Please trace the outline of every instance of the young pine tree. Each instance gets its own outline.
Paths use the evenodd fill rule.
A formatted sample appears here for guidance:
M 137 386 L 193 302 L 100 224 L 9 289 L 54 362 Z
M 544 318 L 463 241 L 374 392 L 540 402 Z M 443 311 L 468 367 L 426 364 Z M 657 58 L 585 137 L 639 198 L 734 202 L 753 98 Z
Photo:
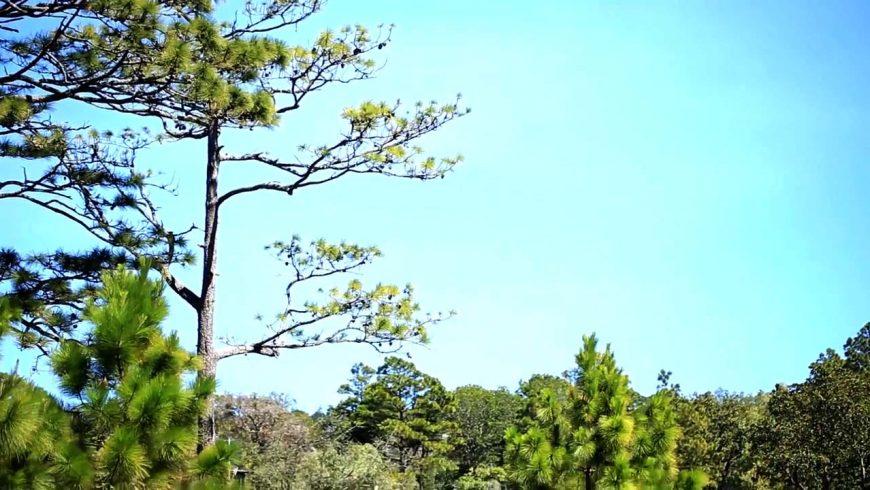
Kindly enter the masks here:
M 633 407 L 634 395 L 630 389 L 627 376 L 616 365 L 614 356 L 609 347 L 603 352 L 597 352 L 597 339 L 593 336 L 583 338 L 583 348 L 576 357 L 577 368 L 568 375 L 573 383 L 565 395 L 545 386 L 529 399 L 531 417 L 522 424 L 524 428 L 512 427 L 506 433 L 506 460 L 511 478 L 523 488 L 539 489 L 581 488 L 586 490 L 605 489 L 639 489 L 702 488 L 704 479 L 699 475 L 678 475 L 675 454 L 679 430 L 668 392 L 660 391 L 637 407 Z
M 0 488 L 5 489 L 21 488 L 50 489 L 62 486 L 68 488 L 81 487 L 77 484 L 90 478 L 90 466 L 83 452 L 72 443 L 74 438 L 70 428 L 70 421 L 59 405 L 44 391 L 34 386 L 15 374 L 0 373 Z M 16 313 L 7 301 L 0 301 L 0 338 L 9 333 L 9 321 Z
M 201 378 L 186 387 L 182 377 L 193 375 L 199 364 L 198 359 L 181 348 L 175 335 L 164 336 L 159 325 L 167 313 L 161 283 L 149 280 L 144 266 L 138 274 L 121 269 L 104 273 L 102 286 L 85 308 L 83 316 L 93 327 L 82 342 L 66 340 L 52 356 L 51 365 L 66 401 L 57 400 L 15 376 L 4 375 L 0 380 L 0 485 L 9 488 L 77 488 L 150 489 L 206 486 L 215 487 L 229 480 L 235 448 L 221 441 L 196 455 L 198 417 L 203 413 L 214 386 L 213 379 Z M 15 312 L 0 304 L 0 323 L 7 325 Z

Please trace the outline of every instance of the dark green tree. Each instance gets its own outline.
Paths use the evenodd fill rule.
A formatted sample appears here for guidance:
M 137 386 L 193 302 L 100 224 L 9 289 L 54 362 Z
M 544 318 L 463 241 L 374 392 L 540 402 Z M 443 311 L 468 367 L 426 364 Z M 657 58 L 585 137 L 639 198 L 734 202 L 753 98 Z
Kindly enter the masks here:
M 684 397 L 680 394 L 675 401 L 679 424 L 683 432 L 677 450 L 681 468 L 703 470 L 710 478 L 710 486 L 714 488 L 743 489 L 765 488 L 766 483 L 759 472 L 761 464 L 755 444 L 755 433 L 766 416 L 767 394 L 760 394 L 751 396 L 718 391 Z
M 421 483 L 432 477 L 455 469 L 455 465 L 449 458 L 459 428 L 451 418 L 456 408 L 456 401 L 437 379 L 421 372 L 410 362 L 397 357 L 388 357 L 376 371 L 357 365 L 353 370 L 352 384 L 342 386 L 338 392 L 351 395 L 333 409 L 335 415 L 353 429 L 348 432 L 351 442 L 374 444 L 403 472 L 415 471 Z
M 523 407 L 522 398 L 504 389 L 490 390 L 474 385 L 458 387 L 453 393 L 456 403 L 456 410 L 451 417 L 458 427 L 458 441 L 451 456 L 458 465 L 460 475 L 470 473 L 477 468 L 502 467 L 505 446 L 504 433 L 510 427 L 515 425 Z
M 870 375 L 867 362 L 870 325 L 865 325 L 856 336 L 846 342 L 843 356 L 830 349 L 810 365 L 810 374 L 805 382 L 788 386 L 778 385 L 771 395 L 768 405 L 769 416 L 757 433 L 757 443 L 762 453 L 763 468 L 771 480 L 791 488 L 825 489 L 842 488 L 870 488 L 870 473 L 867 468 L 870 463 Z

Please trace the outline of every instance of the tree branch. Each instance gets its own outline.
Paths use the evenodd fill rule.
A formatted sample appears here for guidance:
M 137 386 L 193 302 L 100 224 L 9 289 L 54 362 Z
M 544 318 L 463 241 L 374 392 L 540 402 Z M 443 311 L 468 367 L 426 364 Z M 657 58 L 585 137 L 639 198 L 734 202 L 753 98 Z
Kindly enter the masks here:
M 419 306 L 414 302 L 410 285 L 403 290 L 393 286 L 380 284 L 367 291 L 357 279 L 351 280 L 343 291 L 333 287 L 326 301 L 320 304 L 309 302 L 295 307 L 294 291 L 302 285 L 351 272 L 367 264 L 381 253 L 375 248 L 343 243 L 331 245 L 323 240 L 312 242 L 308 248 L 303 248 L 297 236 L 288 243 L 278 242 L 267 247 L 293 272 L 286 289 L 287 307 L 266 329 L 270 332 L 257 341 L 241 343 L 223 339 L 227 347 L 218 351 L 218 359 L 251 353 L 274 357 L 279 355 L 280 351 L 340 343 L 365 343 L 382 353 L 396 352 L 406 343 L 424 344 L 428 340 L 426 328 L 447 318 L 442 314 L 418 316 Z M 325 328 L 311 333 L 309 328 L 319 325 L 328 326 L 329 322 L 342 322 L 327 333 Z
M 160 271 L 165 281 L 169 287 L 192 307 L 198 312 L 202 306 L 202 302 L 200 297 L 185 285 L 170 272 L 167 265 L 160 266 Z

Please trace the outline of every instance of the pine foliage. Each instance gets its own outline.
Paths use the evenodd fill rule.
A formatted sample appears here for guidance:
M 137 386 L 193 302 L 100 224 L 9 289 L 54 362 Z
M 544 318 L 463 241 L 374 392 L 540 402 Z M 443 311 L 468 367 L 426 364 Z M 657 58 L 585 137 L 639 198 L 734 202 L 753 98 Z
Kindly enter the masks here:
M 197 419 L 204 411 L 215 386 L 212 379 L 200 378 L 188 385 L 183 378 L 193 376 L 200 361 L 181 347 L 176 334 L 164 335 L 160 326 L 167 313 L 161 283 L 147 278 L 147 266 L 136 273 L 120 268 L 103 274 L 103 285 L 85 307 L 83 317 L 92 327 L 83 341 L 66 340 L 50 358 L 63 397 L 57 400 L 13 374 L 0 376 L 0 487 L 6 488 L 155 489 L 196 485 L 218 485 L 229 480 L 236 447 L 223 441 L 208 447 L 197 456 Z M 5 329 L 16 314 L 7 301 L 0 306 Z
M 339 393 L 352 395 L 337 405 L 332 413 L 345 428 L 351 442 L 378 445 L 386 457 L 396 464 L 401 472 L 415 472 L 420 481 L 454 470 L 456 465 L 448 456 L 453 449 L 459 426 L 450 416 L 456 411 L 456 402 L 452 394 L 435 378 L 422 372 L 411 362 L 394 356 L 386 359 L 383 365 L 375 370 L 363 365 L 354 366 L 352 382 L 341 387 Z
M 637 406 L 626 375 L 617 366 L 609 345 L 604 352 L 597 352 L 597 338 L 590 336 L 583 339 L 583 348 L 576 357 L 576 369 L 566 374 L 572 383 L 567 389 L 558 389 L 562 383 L 548 382 L 530 395 L 526 419 L 506 432 L 506 460 L 511 478 L 523 488 L 542 489 L 574 488 L 597 489 L 674 488 L 678 475 L 675 452 L 679 433 L 669 391 L 660 391 Z M 695 482 L 685 474 L 678 482 L 684 489 L 687 482 Z M 687 488 L 702 488 L 696 485 Z

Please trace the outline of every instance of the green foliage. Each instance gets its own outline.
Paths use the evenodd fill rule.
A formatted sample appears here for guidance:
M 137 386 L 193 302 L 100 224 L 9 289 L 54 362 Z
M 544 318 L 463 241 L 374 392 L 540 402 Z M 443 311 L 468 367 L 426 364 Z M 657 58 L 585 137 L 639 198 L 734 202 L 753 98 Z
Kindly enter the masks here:
M 83 252 L 71 252 L 59 251 L 48 253 L 21 254 L 11 249 L 0 250 L 0 285 L 5 286 L 3 295 L 21 314 L 10 327 L 19 346 L 23 348 L 37 347 L 45 353 L 60 339 L 71 337 L 75 327 L 82 319 L 80 310 L 88 299 L 93 297 L 94 291 L 103 271 L 130 262 L 124 254 L 105 248 L 96 248 Z
M 697 470 L 686 470 L 679 473 L 677 480 L 674 486 L 674 490 L 694 490 L 706 488 L 710 481 L 709 477 L 703 471 Z
M 314 445 L 320 438 L 310 417 L 303 413 L 290 411 L 290 401 L 282 395 L 273 394 L 269 396 L 218 395 L 214 401 L 216 426 L 220 439 L 231 440 L 241 448 L 240 462 L 242 467 L 249 472 L 245 482 L 258 489 L 281 489 L 290 487 L 299 469 L 300 462 L 310 451 L 314 450 Z
M 164 336 L 159 325 L 168 313 L 160 284 L 147 278 L 147 267 L 143 267 L 137 274 L 121 268 L 103 274 L 103 285 L 87 303 L 82 315 L 93 327 L 83 342 L 63 341 L 51 358 L 51 366 L 68 401 L 62 403 L 13 375 L 0 376 L 0 484 L 13 488 L 175 488 L 181 484 L 221 484 L 228 481 L 237 448 L 222 442 L 206 448 L 196 456 L 197 420 L 214 388 L 213 382 L 202 380 L 189 387 L 183 385 L 182 378 L 193 373 L 199 364 L 197 358 L 181 349 L 176 335 Z M 0 303 L 1 317 L 7 325 L 14 313 L 6 300 Z
M 415 472 L 420 483 L 454 470 L 456 465 L 447 457 L 454 448 L 453 440 L 458 430 L 457 424 L 450 418 L 456 409 L 456 401 L 437 379 L 421 372 L 410 362 L 397 357 L 388 357 L 383 364 L 376 370 L 360 365 L 353 367 L 351 384 L 340 387 L 339 393 L 352 395 L 333 408 L 333 416 L 347 429 L 346 433 L 352 442 L 378 445 L 385 456 L 397 465 L 401 472 Z
M 171 35 L 175 27 L 163 21 L 172 17 L 195 17 L 209 11 L 212 2 L 160 2 L 148 0 L 105 0 L 89 2 L 22 2 L 0 13 L 6 33 L 0 41 L 0 53 L 6 69 L 0 80 L 0 125 L 4 129 L 0 141 L 0 158 L 18 160 L 22 175 L 0 182 L 0 199 L 19 199 L 41 207 L 76 224 L 103 243 L 87 251 L 0 251 L 0 284 L 23 314 L 12 327 L 21 347 L 36 347 L 47 353 L 53 343 L 71 336 L 74 327 L 81 321 L 80 310 L 100 280 L 100 272 L 143 256 L 159 257 L 158 263 L 188 263 L 192 257 L 184 248 L 183 234 L 172 240 L 152 213 L 155 209 L 145 190 L 156 187 L 148 172 L 135 169 L 135 153 L 154 141 L 147 130 L 138 131 L 128 128 L 105 132 L 57 119 L 52 110 L 56 102 L 72 100 L 110 105 L 154 91 L 155 80 L 167 80 L 178 74 L 178 64 L 163 61 L 163 34 Z M 130 219 L 138 215 L 145 219 Z
M 290 402 L 285 396 L 274 394 L 266 397 L 257 396 L 221 395 L 215 399 L 215 415 L 220 438 L 231 440 L 241 448 L 240 462 L 248 472 L 246 483 L 257 489 L 340 489 L 375 488 L 390 489 L 411 488 L 416 485 L 413 474 L 403 474 L 372 445 L 345 443 L 331 434 L 321 434 L 315 421 L 306 414 L 290 410 Z
M 749 396 L 717 392 L 678 398 L 677 404 L 678 419 L 684 433 L 678 448 L 680 467 L 688 469 L 702 470 L 711 477 L 707 488 L 751 489 L 776 488 L 863 488 L 869 484 L 866 474 L 866 449 L 870 443 L 870 377 L 867 366 L 870 326 L 865 325 L 855 337 L 848 339 L 841 355 L 830 349 L 810 366 L 810 375 L 806 381 L 788 386 L 779 385 L 772 392 Z
M 790 487 L 805 488 L 864 488 L 870 485 L 870 476 L 866 470 L 868 463 L 867 449 L 870 445 L 870 372 L 866 361 L 868 357 L 867 340 L 870 329 L 869 323 L 845 344 L 843 357 L 830 349 L 810 366 L 810 375 L 805 382 L 787 386 L 780 385 L 772 392 L 767 408 L 769 414 L 755 436 L 764 462 L 763 471 L 770 479 Z
M 455 487 L 459 490 L 500 490 L 502 487 L 502 482 L 508 482 L 508 476 L 506 470 L 500 466 L 477 466 L 470 472 L 462 475 L 456 482 Z
M 102 244 L 90 252 L 25 253 L 16 249 L 0 253 L 0 287 L 23 313 L 13 326 L 20 346 L 40 348 L 46 355 L 55 344 L 82 338 L 73 331 L 99 279 L 99 271 L 147 258 L 173 291 L 196 311 L 202 376 L 214 377 L 218 360 L 250 353 L 276 357 L 282 350 L 347 342 L 368 344 L 381 352 L 397 352 L 404 342 L 427 343 L 428 327 L 451 315 L 422 315 L 411 288 L 382 283 L 367 287 L 353 279 L 344 286 L 329 285 L 325 300 L 312 300 L 306 287 L 325 277 L 352 272 L 380 253 L 374 248 L 318 241 L 304 252 L 295 239 L 289 244 L 275 243 L 275 251 L 296 269 L 287 287 L 287 306 L 279 307 L 274 324 L 241 343 L 225 338 L 226 347 L 216 349 L 214 334 L 217 263 L 218 209 L 244 193 L 277 191 L 287 195 L 349 175 L 374 174 L 422 180 L 443 178 L 462 158 L 426 156 L 416 141 L 468 112 L 456 102 L 420 104 L 405 109 L 398 103 L 365 101 L 338 114 L 347 128 L 330 143 L 299 142 L 294 157 L 282 159 L 263 152 L 234 154 L 223 137 L 226 130 L 270 128 L 324 87 L 370 78 L 379 66 L 373 55 L 389 43 L 391 28 L 382 26 L 374 33 L 362 25 L 325 31 L 306 43 L 292 44 L 281 35 L 322 9 L 321 0 L 247 0 L 240 11 L 217 12 L 213 1 L 161 2 L 150 0 L 101 0 L 92 2 L 54 2 L 19 5 L 0 14 L 8 33 L 30 32 L 0 39 L 0 55 L 8 68 L 0 80 L 0 124 L 4 129 L 0 157 L 16 158 L 28 164 L 20 178 L 0 182 L 0 199 L 21 199 L 70 220 Z M 163 144 L 186 139 L 205 140 L 203 214 L 182 220 L 196 224 L 184 230 L 171 230 L 163 224 L 149 190 L 166 189 L 136 164 L 137 153 L 151 144 Z M 158 123 L 163 127 L 159 135 L 128 129 L 107 131 L 54 123 L 47 115 L 58 101 L 81 103 Z M 228 188 L 219 184 L 221 161 L 244 162 L 278 172 L 281 179 Z M 193 231 L 202 231 L 201 283 L 191 289 L 178 280 L 172 267 L 193 265 L 194 257 L 186 239 Z M 74 347 L 62 347 L 67 374 L 63 387 L 70 392 L 82 392 L 87 375 L 84 355 Z M 207 412 L 202 414 L 200 435 L 204 438 L 213 433 Z M 56 26 L 42 26 L 42 18 L 57 20 Z M 291 148 L 273 149 L 286 155 Z
M 73 444 L 74 438 L 70 426 L 70 421 L 59 405 L 44 391 L 31 385 L 16 375 L 2 374 L 0 378 L 0 488 L 18 488 L 51 489 L 63 484 L 70 488 L 82 487 L 92 479 L 93 469 L 84 452 Z
M 617 366 L 609 346 L 602 352 L 597 352 L 597 340 L 592 336 L 583 338 L 583 348 L 576 357 L 576 369 L 568 373 L 572 385 L 565 391 L 563 383 L 545 377 L 523 385 L 522 390 L 533 395 L 528 401 L 527 417 L 520 425 L 508 429 L 506 455 L 510 477 L 523 488 L 622 488 L 671 488 L 678 477 L 675 452 L 679 432 L 670 391 L 660 391 L 633 409 L 634 394 L 629 388 L 628 379 Z
M 352 490 L 366 488 L 375 488 L 387 490 L 412 488 L 416 486 L 412 479 L 395 472 L 395 468 L 386 460 L 374 446 L 366 444 L 350 444 L 343 448 L 331 446 L 308 453 L 303 456 L 288 488 L 303 490 Z
M 86 486 L 93 478 L 93 468 L 85 453 L 76 443 L 76 436 L 72 433 L 71 420 L 64 411 L 62 406 L 46 392 L 13 373 L 0 375 L 0 488 L 54 489 L 61 485 L 67 488 L 80 488 Z M 21 313 L 8 298 L 0 298 L 0 339 L 12 329 L 12 323 L 20 317 Z
M 80 320 L 79 310 L 98 281 L 98 271 L 149 256 L 170 287 L 197 311 L 203 344 L 199 347 L 207 374 L 213 374 L 218 359 L 251 353 L 276 357 L 281 350 L 343 342 L 366 343 L 383 352 L 396 352 L 403 342 L 427 342 L 427 327 L 444 318 L 440 315 L 421 315 L 411 287 L 381 284 L 365 287 L 356 280 L 327 288 L 328 296 L 319 302 L 297 294 L 301 284 L 361 267 L 379 253 L 373 248 L 315 242 L 310 252 L 279 243 L 275 248 L 282 260 L 300 267 L 288 286 L 288 305 L 279 309 L 274 330 L 223 349 L 213 348 L 216 231 L 218 208 L 246 193 L 276 191 L 287 194 L 349 175 L 374 174 L 422 180 L 442 178 L 461 160 L 459 156 L 438 158 L 425 154 L 416 141 L 466 113 L 457 102 L 418 104 L 405 109 L 398 103 L 365 101 L 338 114 L 347 128 L 330 143 L 298 142 L 294 157 L 287 159 L 263 152 L 235 154 L 225 145 L 224 130 L 272 128 L 322 88 L 370 78 L 379 67 L 374 55 L 389 44 L 391 27 L 381 26 L 374 32 L 361 25 L 325 31 L 306 42 L 291 43 L 282 35 L 322 9 L 323 0 L 251 0 L 220 13 L 216 1 L 160 2 L 149 0 L 104 0 L 82 4 L 66 2 L 20 8 L 5 25 L 50 16 L 60 21 L 57 30 L 0 39 L 10 66 L 9 74 L 0 78 L 0 122 L 8 126 L 10 137 L 0 143 L 0 155 L 28 160 L 27 172 L 19 179 L 0 183 L 0 197 L 25 200 L 73 221 L 105 246 L 88 255 L 62 251 L 31 254 L 13 250 L 0 263 L 0 284 L 7 284 L 26 315 L 15 325 L 21 346 L 47 349 L 62 339 L 73 337 L 72 330 Z M 202 157 L 210 194 L 201 196 L 206 213 L 186 221 L 199 224 L 185 230 L 168 230 L 147 190 L 165 187 L 137 168 L 136 153 L 149 145 L 186 139 L 206 139 L 213 150 Z M 62 99 L 160 122 L 163 131 L 154 137 L 143 130 L 99 131 L 91 127 L 70 128 L 46 118 L 52 104 Z M 235 161 L 268 167 L 282 178 L 217 192 L 221 161 Z M 203 230 L 202 284 L 189 288 L 176 279 L 172 268 L 194 263 L 186 238 L 194 231 Z M 278 155 L 289 153 L 290 147 L 273 149 Z M 75 256 L 77 264 L 67 265 L 63 259 Z
M 378 284 L 368 289 L 356 278 L 352 279 L 343 287 L 333 287 L 326 291 L 326 299 L 319 301 L 309 300 L 293 307 L 295 296 L 323 295 L 322 280 L 347 274 L 371 262 L 382 254 L 377 248 L 345 243 L 333 244 L 321 239 L 304 246 L 298 236 L 288 242 L 276 242 L 266 247 L 290 270 L 292 279 L 286 289 L 289 307 L 275 318 L 269 329 L 285 337 L 283 344 L 274 339 L 261 345 L 259 349 L 272 349 L 287 345 L 287 340 L 299 347 L 309 347 L 328 343 L 363 342 L 382 352 L 395 352 L 401 342 L 428 343 L 427 327 L 444 319 L 449 315 L 421 314 L 410 284 L 402 288 L 394 285 Z M 344 322 L 330 333 L 322 333 L 322 324 L 338 320 Z
M 571 388 L 571 383 L 565 377 L 561 377 L 545 374 L 536 374 L 531 376 L 528 380 L 521 382 L 518 390 L 519 394 L 525 398 L 533 398 L 540 395 L 544 389 L 548 389 L 554 393 L 561 400 L 567 401 L 569 392 Z
M 505 446 L 504 433 L 508 428 L 516 423 L 523 405 L 522 398 L 503 389 L 490 390 L 471 385 L 457 388 L 453 393 L 456 403 L 456 410 L 451 416 L 458 429 L 458 436 L 452 456 L 457 463 L 460 474 L 473 473 L 477 479 L 485 478 L 482 472 L 494 473 L 492 468 L 502 466 Z M 497 476 L 487 475 L 492 479 L 498 480 Z
M 676 404 L 679 424 L 684 432 L 677 449 L 681 467 L 688 469 L 701 469 L 709 476 L 711 488 L 742 489 L 762 488 L 765 483 L 759 472 L 761 466 L 754 440 L 759 426 L 766 416 L 767 395 L 747 396 L 719 391 L 715 393 L 708 392 L 690 397 L 677 397 Z
M 455 488 L 473 490 L 508 488 L 569 489 L 584 488 L 703 489 L 863 488 L 862 460 L 868 443 L 868 411 L 867 364 L 870 326 L 866 326 L 846 343 L 843 356 L 830 350 L 813 363 L 808 381 L 750 397 L 720 391 L 684 397 L 677 386 L 668 384 L 669 373 L 660 374 L 661 387 L 652 396 L 644 397 L 632 391 L 609 350 L 598 351 L 593 337 L 585 339 L 575 367 L 562 377 L 536 375 L 521 383 L 517 395 L 468 385 L 455 390 L 448 420 L 456 425 L 444 440 L 452 449 L 431 459 L 420 458 L 426 449 L 410 449 L 403 467 L 401 448 L 417 445 L 417 441 L 400 439 L 408 434 L 402 424 L 423 434 L 435 416 L 419 398 L 428 396 L 426 386 L 439 386 L 437 380 L 419 372 L 411 363 L 393 357 L 378 369 L 358 364 L 341 392 L 350 396 L 326 415 L 316 414 L 312 421 L 289 410 L 282 398 L 224 397 L 218 414 L 223 435 L 240 441 L 253 468 L 272 465 L 267 481 L 255 484 L 259 488 L 352 488 L 378 484 L 379 488 Z M 497 452 L 502 443 L 491 433 L 513 422 L 506 432 L 505 465 Z

